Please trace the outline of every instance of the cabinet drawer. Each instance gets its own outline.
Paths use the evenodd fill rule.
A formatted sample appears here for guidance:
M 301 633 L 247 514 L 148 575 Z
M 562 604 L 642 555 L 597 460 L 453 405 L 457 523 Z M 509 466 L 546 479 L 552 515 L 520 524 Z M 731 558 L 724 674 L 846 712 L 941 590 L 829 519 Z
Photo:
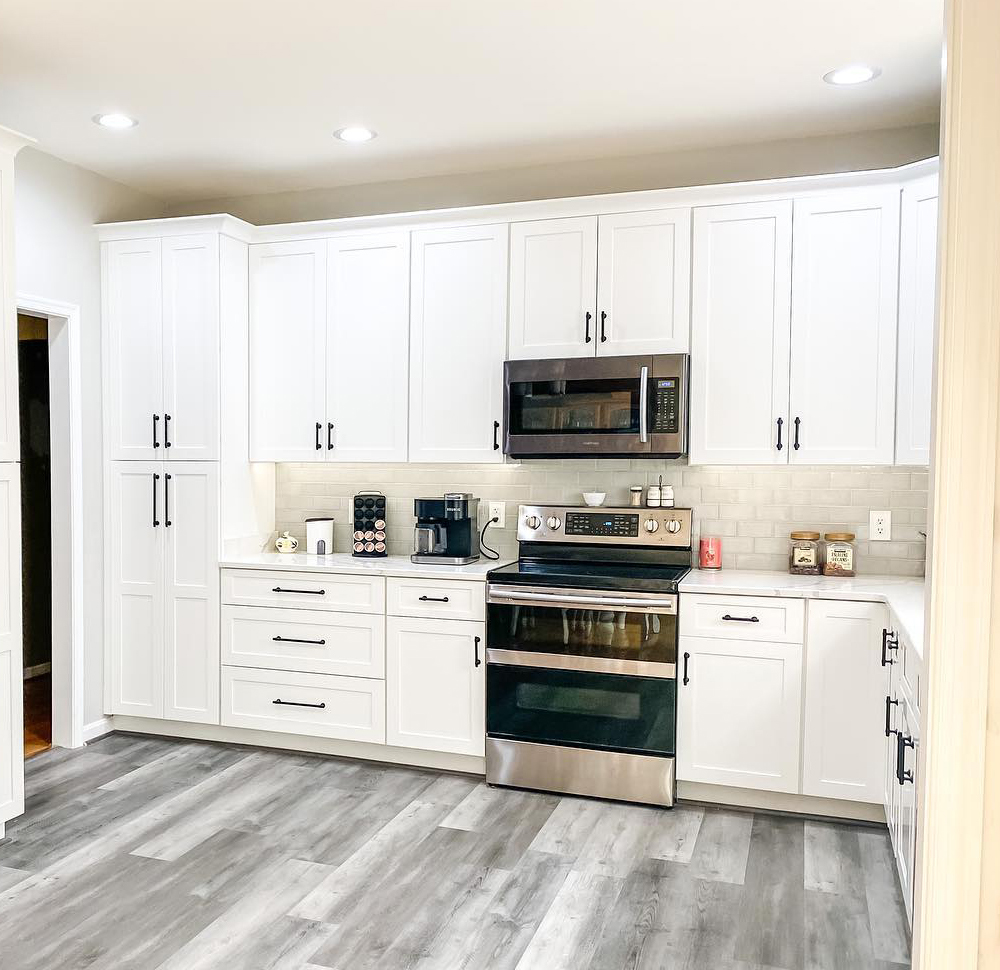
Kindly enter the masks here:
M 402 578 L 389 578 L 387 588 L 387 615 L 416 617 L 423 616 L 451 619 L 485 620 L 485 583 L 464 581 L 443 581 Z
M 223 606 L 222 611 L 222 662 L 229 665 L 376 678 L 384 677 L 385 620 L 382 615 L 253 607 Z
M 769 642 L 804 643 L 804 600 L 770 597 L 735 596 L 716 594 L 682 594 L 680 600 L 680 635 Z
M 222 669 L 222 725 L 346 740 L 385 743 L 385 681 L 363 678 L 274 671 L 226 666 Z
M 896 632 L 899 648 L 896 654 L 896 661 L 900 666 L 900 683 L 903 690 L 915 710 L 919 711 L 920 698 L 919 694 L 922 665 L 922 661 L 913 646 L 896 627 Z
M 382 613 L 384 605 L 385 579 L 380 577 L 323 574 L 274 570 L 256 570 L 228 569 L 222 572 L 222 603 L 229 605 L 303 608 L 313 610 L 370 613 Z

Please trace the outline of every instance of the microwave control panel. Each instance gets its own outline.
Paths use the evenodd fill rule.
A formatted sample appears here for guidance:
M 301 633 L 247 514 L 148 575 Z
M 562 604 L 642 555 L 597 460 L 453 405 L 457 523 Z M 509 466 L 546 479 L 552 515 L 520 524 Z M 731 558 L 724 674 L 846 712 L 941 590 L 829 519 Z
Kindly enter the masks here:
M 676 378 L 654 378 L 651 429 L 652 433 L 676 434 L 679 430 L 680 398 L 680 380 Z

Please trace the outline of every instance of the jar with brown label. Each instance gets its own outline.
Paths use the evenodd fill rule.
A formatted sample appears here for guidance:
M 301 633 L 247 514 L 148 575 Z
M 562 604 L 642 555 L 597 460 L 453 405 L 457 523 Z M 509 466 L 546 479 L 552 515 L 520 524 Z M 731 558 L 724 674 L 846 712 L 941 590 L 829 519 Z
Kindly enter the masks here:
M 794 575 L 819 575 L 821 571 L 820 562 L 820 549 L 819 545 L 820 533 L 807 531 L 790 532 L 789 567 L 789 572 Z
M 855 534 L 845 533 L 827 533 L 824 537 L 826 542 L 823 571 L 825 576 L 848 577 L 853 577 L 855 573 L 854 561 L 855 557 L 855 549 L 854 544 Z

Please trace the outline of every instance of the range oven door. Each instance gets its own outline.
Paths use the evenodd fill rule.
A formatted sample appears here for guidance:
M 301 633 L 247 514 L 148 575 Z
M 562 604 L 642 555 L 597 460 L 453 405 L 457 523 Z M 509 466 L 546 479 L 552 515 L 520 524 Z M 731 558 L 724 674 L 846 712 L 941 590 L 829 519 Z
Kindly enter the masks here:
M 687 447 L 687 397 L 688 357 L 684 355 L 507 361 L 504 366 L 504 453 L 516 457 L 613 455 L 660 456 L 683 456 Z
M 488 595 L 487 640 L 487 734 L 492 737 L 554 745 L 663 756 L 675 754 L 676 695 L 677 596 L 669 594 L 558 589 L 490 584 Z

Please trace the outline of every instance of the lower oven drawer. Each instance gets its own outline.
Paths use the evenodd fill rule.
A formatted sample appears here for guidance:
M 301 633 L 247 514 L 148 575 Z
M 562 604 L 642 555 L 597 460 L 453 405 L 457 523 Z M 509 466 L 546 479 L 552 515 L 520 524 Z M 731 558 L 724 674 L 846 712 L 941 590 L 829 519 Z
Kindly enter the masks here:
M 487 735 L 495 738 L 646 754 L 673 755 L 675 751 L 676 712 L 676 679 L 658 678 L 488 663 L 487 668 Z
M 343 740 L 385 743 L 385 684 L 382 680 L 222 666 L 222 725 Z

